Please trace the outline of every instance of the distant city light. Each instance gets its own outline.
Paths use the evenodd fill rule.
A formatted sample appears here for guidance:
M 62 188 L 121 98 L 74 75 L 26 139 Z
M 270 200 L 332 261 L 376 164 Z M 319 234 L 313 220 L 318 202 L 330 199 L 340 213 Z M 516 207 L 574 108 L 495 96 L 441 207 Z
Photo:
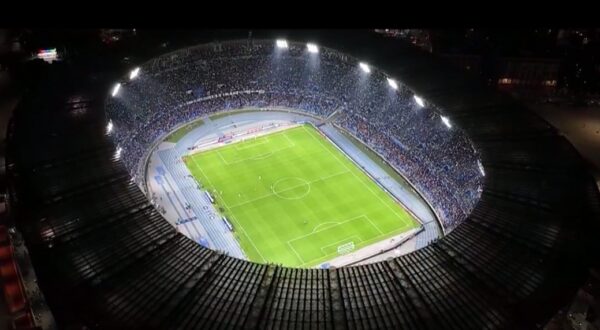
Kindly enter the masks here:
M 106 134 L 110 134 L 111 133 L 113 129 L 113 125 L 112 120 L 110 120 L 107 125 L 106 130 Z
M 111 94 L 114 98 L 117 95 L 121 87 L 121 84 L 119 83 L 117 83 L 112 90 Z
M 449 118 L 445 117 L 446 116 L 441 116 L 441 119 L 444 124 L 449 128 L 453 127 L 452 126 L 450 122 Z
M 43 49 L 38 51 L 37 56 L 38 58 L 50 63 L 58 59 L 58 54 L 56 48 L 51 48 L 53 49 Z
M 282 39 L 278 39 L 280 40 L 276 40 L 276 46 L 279 48 L 288 48 L 288 44 L 286 40 Z
M 130 80 L 132 80 L 138 76 L 140 69 L 141 68 L 137 67 L 131 71 L 129 77 Z
M 425 105 L 424 100 L 420 97 L 416 95 L 414 95 L 414 99 L 415 101 L 420 107 L 424 107 Z
M 396 81 L 390 78 L 387 78 L 388 83 L 392 88 L 396 90 L 398 89 L 398 85 L 397 85 Z
M 318 46 L 312 43 L 308 43 L 307 46 L 307 50 L 311 53 L 318 53 L 319 51 L 319 50 Z
M 365 63 L 361 62 L 360 61 L 359 66 L 365 73 L 370 73 L 371 71 L 369 65 Z

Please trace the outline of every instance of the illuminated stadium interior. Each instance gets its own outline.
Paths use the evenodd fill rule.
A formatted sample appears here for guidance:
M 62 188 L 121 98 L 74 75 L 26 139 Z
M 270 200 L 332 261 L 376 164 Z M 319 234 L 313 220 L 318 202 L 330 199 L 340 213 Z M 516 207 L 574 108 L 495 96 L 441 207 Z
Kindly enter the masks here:
M 161 212 L 179 231 L 200 244 L 251 261 L 306 267 L 326 267 L 352 264 L 386 251 L 396 255 L 411 252 L 453 230 L 471 211 L 480 196 L 483 171 L 471 142 L 450 119 L 394 78 L 377 69 L 376 65 L 364 63 L 332 49 L 280 39 L 276 40 L 235 41 L 201 45 L 166 54 L 135 68 L 113 87 L 107 101 L 108 133 L 114 136 L 118 153 L 138 183 Z M 301 126 L 322 141 L 316 144 L 293 140 L 295 133 L 278 142 L 270 133 Z M 344 187 L 331 176 L 339 175 L 344 182 L 344 173 L 350 173 L 359 184 L 349 182 L 348 193 L 336 199 L 334 191 L 318 185 Z M 295 181 L 303 192 L 292 202 L 277 192 L 287 181 Z M 195 161 L 210 149 L 223 148 L 231 143 L 234 148 L 214 150 L 220 158 L 212 165 L 210 158 Z M 274 162 L 281 165 L 269 172 L 253 170 L 253 165 L 263 169 Z M 272 157 L 257 165 L 255 158 L 266 152 Z M 343 166 L 336 174 L 332 172 L 331 158 Z M 328 155 L 310 155 L 322 146 Z M 230 166 L 231 162 L 240 163 L 247 173 Z M 214 186 L 215 177 L 231 177 Z M 307 169 L 290 157 L 306 160 Z M 223 157 L 222 152 L 231 155 L 229 161 Z M 238 205 L 245 205 L 240 211 L 232 209 Z M 280 201 L 270 202 L 267 194 Z M 220 166 L 220 173 L 209 170 Z

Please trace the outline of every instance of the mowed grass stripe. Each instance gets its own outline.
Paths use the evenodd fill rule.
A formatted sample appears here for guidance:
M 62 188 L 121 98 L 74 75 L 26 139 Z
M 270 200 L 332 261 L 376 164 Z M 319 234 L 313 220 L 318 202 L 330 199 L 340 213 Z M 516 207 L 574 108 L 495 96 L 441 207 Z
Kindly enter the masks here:
M 338 256 L 336 244 L 344 244 L 353 241 L 357 249 L 416 227 L 418 223 L 389 195 L 384 191 L 333 145 L 323 137 L 311 125 L 304 125 L 195 154 L 186 158 L 186 163 L 191 172 L 213 195 L 235 227 L 234 234 L 250 260 L 258 262 L 269 262 L 294 267 L 307 267 L 314 266 Z

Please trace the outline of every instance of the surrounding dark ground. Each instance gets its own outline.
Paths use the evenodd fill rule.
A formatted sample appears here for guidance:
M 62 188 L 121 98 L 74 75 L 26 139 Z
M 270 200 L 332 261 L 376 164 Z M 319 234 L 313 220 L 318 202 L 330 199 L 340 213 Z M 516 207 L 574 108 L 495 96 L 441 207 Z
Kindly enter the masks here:
M 536 112 L 551 124 L 562 132 L 564 135 L 590 164 L 590 169 L 594 175 L 596 182 L 600 184 L 600 107 L 579 107 L 548 105 L 529 105 L 531 109 Z

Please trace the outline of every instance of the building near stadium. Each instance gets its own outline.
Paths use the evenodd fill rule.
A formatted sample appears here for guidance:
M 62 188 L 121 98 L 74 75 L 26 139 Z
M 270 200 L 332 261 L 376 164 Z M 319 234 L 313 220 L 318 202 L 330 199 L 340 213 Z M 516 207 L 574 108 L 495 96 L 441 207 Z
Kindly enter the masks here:
M 600 212 L 598 191 L 572 146 L 549 125 L 509 99 L 486 90 L 422 52 L 374 34 L 357 31 L 295 31 L 283 36 L 264 31 L 249 39 L 232 38 L 188 47 L 150 59 L 123 75 L 96 103 L 93 97 L 80 101 L 91 110 L 83 117 L 69 116 L 67 97 L 76 93 L 67 86 L 55 100 L 41 88 L 31 91 L 49 100 L 43 112 L 21 111 L 11 134 L 11 172 L 21 211 L 17 216 L 44 292 L 59 325 L 66 327 L 115 328 L 432 328 L 529 328 L 543 326 L 572 294 L 599 251 L 589 238 Z M 53 125 L 40 125 L 40 115 Z M 39 106 L 32 97 L 28 107 Z

